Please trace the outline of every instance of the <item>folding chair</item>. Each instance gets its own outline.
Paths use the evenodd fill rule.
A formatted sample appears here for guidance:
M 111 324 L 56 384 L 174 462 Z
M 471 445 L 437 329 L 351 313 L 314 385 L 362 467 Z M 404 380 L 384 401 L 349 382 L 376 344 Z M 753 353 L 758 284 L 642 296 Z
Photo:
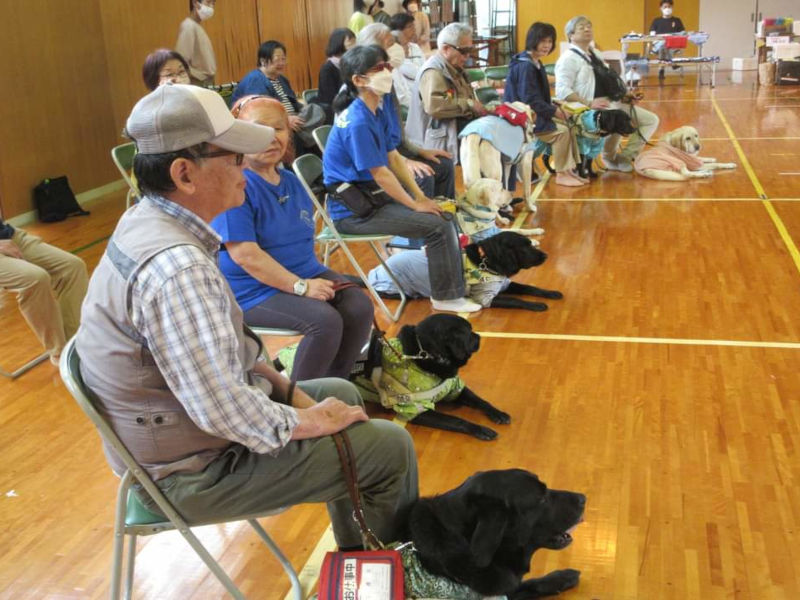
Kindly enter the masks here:
M 500 102 L 501 98 L 499 93 L 497 89 L 493 87 L 482 87 L 475 90 L 475 95 L 477 99 L 481 104 L 485 106 L 491 102 Z
M 323 125 L 316 128 L 312 131 L 312 136 L 315 141 L 321 152 L 324 152 L 325 148 L 332 126 L 330 125 Z
M 300 180 L 313 203 L 316 211 L 323 221 L 323 226 L 320 232 L 316 237 L 316 241 L 323 245 L 323 264 L 328 265 L 332 245 L 341 248 L 376 302 L 381 309 L 392 321 L 397 322 L 407 302 L 407 298 L 391 270 L 385 261 L 380 246 L 390 240 L 395 236 L 378 234 L 360 235 L 341 234 L 336 228 L 324 207 L 325 190 L 321 188 L 322 164 L 320 157 L 310 154 L 298 157 L 293 163 L 292 168 Z M 387 272 L 400 293 L 400 302 L 396 311 L 392 312 L 369 281 L 367 276 L 349 248 L 348 243 L 361 242 L 368 243 L 373 252 Z
M 13 380 L 19 377 L 31 369 L 49 358 L 49 352 L 45 352 L 32 359 L 16 369 L 12 371 L 7 371 L 0 367 L 0 375 L 4 376 Z
M 109 443 L 127 467 L 119 485 L 116 505 L 114 546 L 112 567 L 111 598 L 115 600 L 120 597 L 120 586 L 123 567 L 123 539 L 128 536 L 128 552 L 125 579 L 125 598 L 131 598 L 135 561 L 137 536 L 153 535 L 165 531 L 177 529 L 225 588 L 232 597 L 244 600 L 244 596 L 191 530 L 191 527 L 243 520 L 247 520 L 262 540 L 281 563 L 291 581 L 294 600 L 302 600 L 303 592 L 297 575 L 288 560 L 261 526 L 256 519 L 281 512 L 277 510 L 255 515 L 244 515 L 233 519 L 215 520 L 199 523 L 188 523 L 182 518 L 141 466 L 135 460 L 97 408 L 96 397 L 85 385 L 80 374 L 80 360 L 74 345 L 75 337 L 68 342 L 62 353 L 60 364 L 60 373 L 66 387 L 82 409 L 97 428 L 102 438 Z M 134 482 L 139 482 L 167 518 L 147 510 L 130 489 Z
M 120 172 L 129 189 L 126 198 L 126 208 L 131 206 L 134 200 L 138 199 L 140 193 L 136 189 L 131 178 L 131 173 L 133 166 L 133 161 L 136 151 L 135 142 L 129 142 L 112 148 L 111 153 L 112 159 Z
M 494 81 L 500 81 L 504 82 L 508 74 L 509 70 L 509 65 L 503 65 L 501 66 L 494 66 L 485 68 L 485 74 L 487 79 Z
M 304 103 L 308 104 L 314 100 L 318 95 L 318 88 L 308 89 L 303 91 L 301 96 Z

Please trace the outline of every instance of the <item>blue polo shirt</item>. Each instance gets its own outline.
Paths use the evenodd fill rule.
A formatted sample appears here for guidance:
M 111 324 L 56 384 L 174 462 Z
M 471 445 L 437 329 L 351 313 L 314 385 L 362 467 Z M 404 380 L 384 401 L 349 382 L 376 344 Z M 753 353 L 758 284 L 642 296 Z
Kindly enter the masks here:
M 318 261 L 314 252 L 314 209 L 311 201 L 299 180 L 291 171 L 281 169 L 281 182 L 277 185 L 273 185 L 251 170 L 245 168 L 244 173 L 247 180 L 244 205 L 229 210 L 215 218 L 211 224 L 214 229 L 222 238 L 223 242 L 254 242 L 285 268 L 300 278 L 314 278 L 327 269 Z M 257 280 L 231 259 L 229 252 L 222 250 L 219 255 L 219 266 L 229 283 L 241 308 L 247 311 L 280 291 Z
M 395 149 L 397 145 L 393 137 L 395 126 L 399 137 L 399 125 L 393 125 L 397 118 L 390 113 L 395 113 L 393 106 L 379 107 L 374 115 L 361 99 L 357 98 L 343 111 L 337 115 L 323 154 L 323 178 L 326 185 L 348 182 L 364 182 L 373 180 L 370 169 L 382 166 L 388 166 L 388 152 Z M 328 212 L 334 221 L 349 217 L 353 214 L 348 208 L 330 196 L 327 205 Z M 387 97 L 386 102 L 391 102 Z

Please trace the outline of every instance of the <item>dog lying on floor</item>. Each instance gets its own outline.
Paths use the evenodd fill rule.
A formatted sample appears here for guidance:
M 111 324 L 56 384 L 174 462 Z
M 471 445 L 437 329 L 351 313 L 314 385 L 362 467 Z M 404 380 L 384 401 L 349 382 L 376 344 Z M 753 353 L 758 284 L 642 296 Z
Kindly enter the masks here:
M 562 103 L 562 108 L 569 116 L 567 125 L 576 130 L 576 139 L 581 160 L 577 167 L 578 175 L 583 178 L 598 177 L 592 168 L 593 161 L 602 151 L 606 136 L 613 134 L 628 136 L 635 132 L 630 116 L 624 111 L 618 109 L 606 110 L 591 109 L 579 103 Z M 543 154 L 543 161 L 546 167 L 551 173 L 555 172 L 549 162 L 550 149 L 548 144 L 537 140 L 535 148 L 535 156 Z
M 537 207 L 532 196 L 533 152 L 535 113 L 524 103 L 516 102 L 503 106 L 510 107 L 506 112 L 517 110 L 511 118 L 522 124 L 514 125 L 505 118 L 494 115 L 489 115 L 470 121 L 459 134 L 461 140 L 459 155 L 465 189 L 469 189 L 481 178 L 493 179 L 502 183 L 508 180 L 512 164 L 517 164 L 521 174 L 524 198 L 530 211 L 536 213 Z M 504 155 L 509 160 L 504 164 Z
M 433 314 L 416 325 L 403 325 L 396 338 L 385 340 L 375 330 L 364 358 L 358 361 L 350 378 L 356 385 L 365 401 L 379 402 L 385 408 L 394 410 L 399 417 L 414 424 L 467 434 L 486 441 L 497 438 L 497 434 L 494 430 L 452 415 L 435 411 L 436 402 L 446 402 L 471 407 L 481 411 L 496 424 L 509 424 L 512 417 L 496 408 L 469 389 L 457 374 L 479 348 L 480 336 L 473 332 L 470 322 L 456 315 Z M 276 368 L 291 374 L 296 345 L 281 350 L 275 363 Z
M 469 244 L 464 248 L 463 257 L 465 280 L 467 284 L 467 296 L 484 307 L 501 308 L 520 308 L 535 311 L 547 311 L 547 305 L 540 302 L 532 302 L 510 296 L 514 294 L 556 299 L 560 299 L 564 296 L 558 291 L 544 289 L 511 281 L 510 277 L 525 269 L 540 265 L 546 260 L 547 255 L 533 245 L 529 239 L 515 232 L 504 231 L 487 239 Z M 427 256 L 423 250 L 409 250 L 393 255 L 386 261 L 406 295 L 410 297 L 430 297 L 431 289 L 428 272 Z M 368 275 L 369 281 L 380 294 L 390 298 L 399 296 L 399 291 L 383 266 L 379 265 L 371 270 Z
M 480 472 L 470 477 L 459 487 L 441 495 L 418 500 L 410 510 L 409 529 L 416 556 L 427 571 L 464 585 L 482 595 L 506 595 L 509 600 L 523 600 L 557 594 L 578 585 L 580 571 L 569 569 L 554 571 L 543 577 L 523 581 L 523 576 L 529 571 L 532 554 L 538 549 L 562 550 L 572 542 L 572 532 L 583 519 L 586 497 L 580 493 L 550 489 L 534 474 L 521 469 L 511 469 Z M 469 598 L 465 594 L 454 597 Z
M 642 176 L 663 181 L 684 181 L 694 178 L 708 178 L 713 176 L 713 170 L 737 168 L 735 163 L 717 163 L 715 158 L 707 158 L 698 156 L 701 146 L 698 130 L 690 126 L 684 126 L 665 134 L 657 145 L 641 153 L 635 160 L 633 164 L 635 171 Z
M 504 189 L 501 182 L 490 178 L 480 178 L 469 187 L 464 195 L 456 200 L 456 217 L 460 230 L 474 242 L 485 239 L 504 231 L 513 231 L 525 236 L 545 234 L 543 228 L 506 228 L 502 230 L 497 226 L 497 221 L 505 225 L 511 221 L 500 214 L 500 210 L 511 205 L 511 193 Z M 538 245 L 538 241 L 533 241 L 533 245 Z

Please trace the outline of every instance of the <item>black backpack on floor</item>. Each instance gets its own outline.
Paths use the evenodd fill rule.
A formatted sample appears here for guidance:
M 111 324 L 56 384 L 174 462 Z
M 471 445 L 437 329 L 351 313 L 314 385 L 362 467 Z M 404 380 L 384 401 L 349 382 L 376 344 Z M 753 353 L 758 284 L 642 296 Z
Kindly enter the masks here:
M 83 210 L 78 203 L 70 187 L 66 175 L 55 178 L 45 179 L 34 188 L 34 202 L 40 222 L 49 222 L 63 221 L 70 216 L 83 216 L 90 215 L 89 211 Z

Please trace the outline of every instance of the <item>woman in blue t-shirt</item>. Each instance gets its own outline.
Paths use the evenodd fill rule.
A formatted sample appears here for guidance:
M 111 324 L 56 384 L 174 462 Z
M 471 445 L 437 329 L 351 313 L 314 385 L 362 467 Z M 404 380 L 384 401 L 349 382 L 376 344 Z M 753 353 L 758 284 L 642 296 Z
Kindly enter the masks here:
M 264 152 L 246 156 L 246 195 L 244 204 L 220 215 L 211 223 L 225 244 L 218 261 L 244 313 L 245 322 L 252 326 L 295 329 L 303 333 L 294 365 L 293 377 L 299 381 L 323 377 L 347 377 L 369 336 L 373 315 L 373 305 L 359 288 L 335 289 L 335 283 L 347 281 L 320 263 L 314 253 L 314 208 L 299 179 L 281 165 L 289 150 L 290 126 L 286 111 L 278 100 L 260 96 L 243 97 L 232 109 L 237 118 L 274 127 L 275 139 Z
M 340 66 L 346 90 L 339 93 L 334 101 L 334 110 L 337 114 L 323 154 L 323 180 L 329 190 L 344 190 L 347 184 L 364 189 L 377 185 L 387 194 L 391 201 L 361 218 L 355 215 L 343 202 L 332 196 L 328 199 L 328 211 L 341 232 L 351 234 L 390 234 L 413 238 L 424 238 L 427 249 L 433 309 L 456 312 L 475 312 L 482 306 L 464 297 L 465 287 L 461 254 L 454 223 L 446 219 L 438 205 L 423 193 L 408 170 L 404 159 L 397 150 L 398 136 L 393 135 L 393 122 L 384 111 L 393 111 L 393 107 L 383 107 L 383 101 L 388 102 L 393 80 L 387 54 L 380 46 L 355 46 L 341 57 Z

